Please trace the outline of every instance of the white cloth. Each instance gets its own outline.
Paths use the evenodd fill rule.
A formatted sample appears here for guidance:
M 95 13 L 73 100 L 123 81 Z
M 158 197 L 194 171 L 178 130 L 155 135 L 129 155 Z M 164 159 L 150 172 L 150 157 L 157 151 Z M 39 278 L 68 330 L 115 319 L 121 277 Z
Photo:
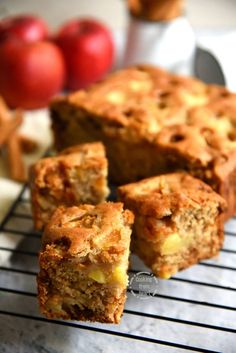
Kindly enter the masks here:
M 20 130 L 20 131 L 26 135 L 28 135 L 37 141 L 39 147 L 35 153 L 31 155 L 24 156 L 24 160 L 27 166 L 28 166 L 42 156 L 51 143 L 52 140 L 49 125 L 48 109 L 41 109 L 43 110 L 29 111 L 24 114 L 24 122 Z M 7 169 L 5 164 L 3 158 L 0 158 L 0 222 L 2 221 L 8 210 L 18 194 L 22 188 L 22 184 L 12 181 L 8 179 Z M 21 236 L 15 236 L 8 233 L 7 234 L 1 233 L 0 236 L 0 247 L 10 248 L 13 249 L 17 247 L 22 238 Z M 0 265 L 7 262 L 12 253 L 0 250 Z M 16 225 L 12 228 L 17 229 Z

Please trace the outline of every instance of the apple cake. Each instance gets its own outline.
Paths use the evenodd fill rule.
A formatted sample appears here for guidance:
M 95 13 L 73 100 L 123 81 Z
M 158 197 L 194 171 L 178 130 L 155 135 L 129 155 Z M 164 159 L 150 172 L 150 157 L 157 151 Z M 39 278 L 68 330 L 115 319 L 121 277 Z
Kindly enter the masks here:
M 60 205 L 72 206 L 84 203 L 98 204 L 106 199 L 109 191 L 107 184 L 107 179 L 108 167 L 103 144 L 99 142 L 74 146 L 63 151 L 60 155 L 41 159 L 32 166 L 30 173 L 31 199 L 34 224 L 36 229 L 40 230 L 46 225 L 55 209 Z
M 149 178 L 138 182 L 119 187 L 118 191 L 119 197 L 126 207 L 135 214 L 134 233 L 132 237 L 132 250 L 143 260 L 146 265 L 150 267 L 155 275 L 166 279 L 170 277 L 178 271 L 186 268 L 200 260 L 210 258 L 217 255 L 222 245 L 224 236 L 223 227 L 223 219 L 222 214 L 225 208 L 225 201 L 206 184 L 200 180 L 184 173 L 173 173 Z
M 128 281 L 127 273 L 130 242 L 131 228 L 133 221 L 133 213 L 123 209 L 123 203 L 106 202 L 95 206 L 91 205 L 81 205 L 77 207 L 68 207 L 60 206 L 54 213 L 44 232 L 42 241 L 43 245 L 40 255 L 40 272 L 37 279 L 38 283 L 38 295 L 41 312 L 49 318 L 56 318 L 95 321 L 106 323 L 119 323 L 121 318 L 126 297 L 126 289 Z
M 109 162 L 109 176 L 112 181 L 120 185 L 153 176 L 181 170 L 186 171 L 208 183 L 214 190 L 222 195 L 228 203 L 228 212 L 224 217 L 228 218 L 236 213 L 236 123 L 236 94 L 229 92 L 226 88 L 215 85 L 207 85 L 197 79 L 178 76 L 153 66 L 139 65 L 113 73 L 108 78 L 86 90 L 82 90 L 63 97 L 55 98 L 51 104 L 51 115 L 55 144 L 58 150 L 74 144 L 99 140 L 105 145 Z

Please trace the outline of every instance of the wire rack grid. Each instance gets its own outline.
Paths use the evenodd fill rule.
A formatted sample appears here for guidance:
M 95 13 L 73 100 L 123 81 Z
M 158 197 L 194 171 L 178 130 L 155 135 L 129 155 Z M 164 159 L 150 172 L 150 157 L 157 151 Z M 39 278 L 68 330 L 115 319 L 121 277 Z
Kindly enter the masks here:
M 225 244 L 218 258 L 200 262 L 199 264 L 174 276 L 169 280 L 156 280 L 154 291 L 143 297 L 139 295 L 139 289 L 132 280 L 140 271 L 149 271 L 134 255 L 132 259 L 132 265 L 129 273 L 132 285 L 128 289 L 127 300 L 121 325 L 108 325 L 56 320 L 48 320 L 40 315 L 38 308 L 35 277 L 38 271 L 37 255 L 40 248 L 40 233 L 34 231 L 31 217 L 28 185 L 25 184 L 0 226 L 0 258 L 2 259 L 0 269 L 0 351 L 13 353 L 40 352 L 44 353 L 85 352 L 148 352 L 235 352 L 236 334 L 236 309 L 235 305 L 236 281 L 236 218 L 231 219 L 225 226 Z M 8 240 L 7 244 L 4 239 Z

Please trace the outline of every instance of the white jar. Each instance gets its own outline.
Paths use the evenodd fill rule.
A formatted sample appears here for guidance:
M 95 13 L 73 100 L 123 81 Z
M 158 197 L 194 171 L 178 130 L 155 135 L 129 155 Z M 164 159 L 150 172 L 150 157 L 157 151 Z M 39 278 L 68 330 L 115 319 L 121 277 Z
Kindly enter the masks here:
M 196 40 L 194 32 L 188 20 L 184 17 L 179 17 L 171 21 L 155 22 L 144 21 L 130 16 L 130 19 L 127 33 L 127 37 L 124 54 L 123 66 L 129 66 L 134 64 L 149 63 L 162 67 L 176 73 L 190 75 L 193 73 L 193 64 L 196 46 Z

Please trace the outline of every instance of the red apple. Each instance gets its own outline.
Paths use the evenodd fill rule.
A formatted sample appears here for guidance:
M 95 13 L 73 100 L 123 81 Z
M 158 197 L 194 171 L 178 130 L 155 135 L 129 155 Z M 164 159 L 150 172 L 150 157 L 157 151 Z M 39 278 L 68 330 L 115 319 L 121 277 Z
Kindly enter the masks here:
M 61 29 L 56 37 L 56 41 L 62 50 L 64 56 L 67 69 L 67 80 L 66 84 L 67 88 L 74 90 L 76 89 L 83 88 L 96 81 L 104 77 L 104 76 L 111 67 L 114 55 L 114 47 L 112 35 L 105 25 L 93 19 L 76 19 L 65 24 Z
M 21 107 L 27 109 L 32 109 L 46 106 L 51 97 L 63 88 L 65 74 L 65 69 L 64 60 L 60 50 L 55 44 L 46 41 L 32 42 L 29 43 L 11 39 L 3 43 L 0 47 L 0 93 L 11 107 Z
M 0 21 L 0 43 L 10 38 L 16 38 L 28 42 L 38 41 L 47 38 L 49 34 L 49 31 L 47 25 L 41 18 L 31 15 L 20 15 L 8 17 Z

